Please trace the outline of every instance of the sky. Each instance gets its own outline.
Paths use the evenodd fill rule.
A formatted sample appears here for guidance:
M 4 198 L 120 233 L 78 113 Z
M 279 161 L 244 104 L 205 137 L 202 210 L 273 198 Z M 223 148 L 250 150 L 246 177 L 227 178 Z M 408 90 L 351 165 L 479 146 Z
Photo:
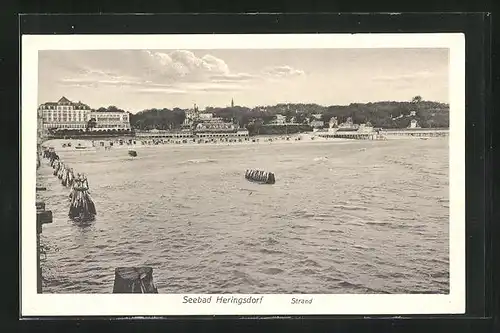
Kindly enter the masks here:
M 217 107 L 229 106 L 233 98 L 235 105 L 251 107 L 284 103 L 315 103 L 327 106 L 392 100 L 397 101 L 409 101 L 413 96 L 420 95 L 423 99 L 448 103 L 448 82 L 449 54 L 448 49 L 287 49 L 265 50 L 260 49 L 232 50 L 77 50 L 39 51 L 38 82 L 38 104 L 58 100 L 63 96 L 74 101 L 80 101 L 94 108 L 113 105 L 133 113 L 150 108 L 189 108 L 196 104 L 202 109 L 208 106 Z

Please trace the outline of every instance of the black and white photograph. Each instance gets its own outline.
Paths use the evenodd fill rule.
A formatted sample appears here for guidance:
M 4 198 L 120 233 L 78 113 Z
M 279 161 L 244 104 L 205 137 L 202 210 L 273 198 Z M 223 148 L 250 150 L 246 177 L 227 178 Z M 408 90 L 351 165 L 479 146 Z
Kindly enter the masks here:
M 115 302 L 117 314 L 264 314 L 283 313 L 329 314 L 373 311 L 382 313 L 400 311 L 460 312 L 464 310 L 464 95 L 464 37 L 456 34 L 374 35 L 298 35 L 294 38 L 275 35 L 158 36 L 142 39 L 137 36 L 26 36 L 23 42 L 23 143 L 23 211 L 22 232 L 23 254 L 23 307 L 28 313 L 49 314 L 67 309 L 72 314 L 111 313 L 110 302 Z M 134 299 L 126 294 L 153 294 Z

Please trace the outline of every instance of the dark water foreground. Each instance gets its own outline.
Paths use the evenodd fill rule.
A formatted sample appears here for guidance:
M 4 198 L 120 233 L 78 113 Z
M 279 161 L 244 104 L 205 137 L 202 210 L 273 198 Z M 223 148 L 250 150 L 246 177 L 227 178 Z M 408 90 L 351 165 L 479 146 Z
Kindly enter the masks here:
M 449 289 L 449 262 L 448 141 L 446 137 L 426 140 L 408 140 L 255 145 L 231 146 L 152 147 L 138 150 L 138 158 L 129 157 L 126 150 L 90 152 L 63 152 L 60 157 L 78 172 L 86 172 L 98 215 L 94 223 L 79 226 L 68 219 L 68 189 L 63 188 L 44 161 L 38 173 L 40 181 L 49 188 L 40 194 L 55 215 L 53 223 L 44 227 L 42 242 L 48 253 L 42 264 L 45 293 L 112 293 L 114 269 L 121 266 L 152 266 L 159 293 L 447 293 Z M 260 185 L 246 181 L 243 172 L 249 168 L 269 170 L 276 173 L 276 185 Z

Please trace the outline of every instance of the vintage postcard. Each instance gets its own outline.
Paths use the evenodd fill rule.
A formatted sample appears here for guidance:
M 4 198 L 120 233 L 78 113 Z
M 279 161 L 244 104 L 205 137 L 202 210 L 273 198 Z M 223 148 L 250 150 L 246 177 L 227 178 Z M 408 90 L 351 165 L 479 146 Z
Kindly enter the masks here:
M 465 43 L 463 34 L 290 34 L 278 35 L 22 35 L 22 127 L 21 316 L 299 315 L 324 314 L 387 315 L 465 313 Z

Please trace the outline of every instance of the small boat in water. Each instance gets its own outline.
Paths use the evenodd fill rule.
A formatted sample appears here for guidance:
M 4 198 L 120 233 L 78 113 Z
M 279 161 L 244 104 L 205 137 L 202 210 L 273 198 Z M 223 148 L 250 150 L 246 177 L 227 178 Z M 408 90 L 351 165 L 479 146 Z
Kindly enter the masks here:
M 129 150 L 128 153 L 130 156 L 135 157 L 137 156 L 137 152 L 134 150 Z

